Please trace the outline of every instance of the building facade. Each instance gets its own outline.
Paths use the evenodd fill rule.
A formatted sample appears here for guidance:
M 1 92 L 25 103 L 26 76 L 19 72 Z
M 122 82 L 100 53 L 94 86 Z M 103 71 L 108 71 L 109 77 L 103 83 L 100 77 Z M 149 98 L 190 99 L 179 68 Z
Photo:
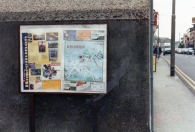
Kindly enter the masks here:
M 195 48 L 195 25 L 194 23 L 193 28 L 190 28 L 190 47 L 191 47 Z
M 185 48 L 189 48 L 190 46 L 190 33 L 191 29 L 189 28 L 184 35 L 183 39 L 184 37 L 184 46 Z

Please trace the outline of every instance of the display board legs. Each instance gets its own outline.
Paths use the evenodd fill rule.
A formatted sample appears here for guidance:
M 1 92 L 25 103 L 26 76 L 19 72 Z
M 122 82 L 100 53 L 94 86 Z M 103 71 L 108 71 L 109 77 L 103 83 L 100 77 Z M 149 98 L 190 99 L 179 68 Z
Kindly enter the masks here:
M 30 94 L 29 101 L 30 113 L 29 111 L 30 117 L 29 119 L 30 123 L 29 121 L 30 125 L 29 123 L 30 127 L 30 132 L 35 132 L 35 108 L 34 97 L 35 95 L 34 94 Z
M 96 101 L 93 101 L 93 132 L 98 132 L 98 121 L 97 112 L 97 108 Z M 93 98 L 93 100 L 98 96 L 96 95 L 94 95 Z
M 30 110 L 29 114 L 30 114 L 29 118 L 30 116 L 29 120 L 30 122 L 29 121 L 30 125 L 29 123 L 30 127 L 30 132 L 35 132 L 35 103 L 34 98 L 35 100 L 35 96 L 34 94 L 30 94 L 29 97 L 29 104 Z M 92 104 L 93 109 L 92 107 L 93 113 L 93 132 L 98 132 L 98 119 L 97 106 L 96 101 L 93 101 L 93 106 Z M 98 96 L 94 95 L 93 98 L 94 99 Z

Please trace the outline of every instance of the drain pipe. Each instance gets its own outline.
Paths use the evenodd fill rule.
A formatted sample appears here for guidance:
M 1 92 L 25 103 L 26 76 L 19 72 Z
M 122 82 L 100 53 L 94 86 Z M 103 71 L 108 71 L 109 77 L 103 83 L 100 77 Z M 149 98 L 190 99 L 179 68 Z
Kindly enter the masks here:
M 149 17 L 150 15 L 149 22 L 149 75 L 150 73 L 149 77 L 150 75 L 149 88 L 149 93 L 150 109 L 149 115 L 150 123 L 150 132 L 154 132 L 153 123 L 154 125 L 153 121 L 154 117 L 153 119 L 153 27 L 154 23 L 153 14 L 153 0 L 150 0 L 150 13 Z

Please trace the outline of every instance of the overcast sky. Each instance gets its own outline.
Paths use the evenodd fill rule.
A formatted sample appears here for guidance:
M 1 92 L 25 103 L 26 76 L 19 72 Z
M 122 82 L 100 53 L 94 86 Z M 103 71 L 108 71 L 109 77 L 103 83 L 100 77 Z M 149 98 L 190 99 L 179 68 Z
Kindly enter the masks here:
M 176 21 L 176 25 L 175 40 L 178 41 L 179 41 L 179 33 L 180 35 L 180 39 L 186 31 L 187 30 L 191 27 L 193 27 L 192 22 L 192 17 L 195 17 L 195 0 L 175 0 L 176 4 L 175 9 Z M 162 37 L 166 37 L 171 38 L 171 25 L 172 7 L 172 0 L 153 0 L 153 8 L 157 11 L 159 12 L 159 36 Z M 158 32 L 158 30 L 155 31 Z

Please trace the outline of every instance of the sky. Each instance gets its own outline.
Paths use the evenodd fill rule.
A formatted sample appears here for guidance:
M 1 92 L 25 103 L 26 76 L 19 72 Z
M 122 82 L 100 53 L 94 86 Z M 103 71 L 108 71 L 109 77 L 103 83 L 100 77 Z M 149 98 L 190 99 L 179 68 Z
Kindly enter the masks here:
M 176 17 L 175 34 L 175 41 L 179 41 L 179 37 L 180 39 L 186 31 L 187 30 L 192 27 L 193 27 L 192 22 L 192 17 L 195 17 L 195 0 L 175 0 L 175 13 Z M 159 12 L 159 37 L 166 37 L 171 39 L 171 26 L 172 8 L 172 1 L 174 0 L 153 0 L 153 9 Z M 156 30 L 156 35 L 158 35 L 158 30 Z

